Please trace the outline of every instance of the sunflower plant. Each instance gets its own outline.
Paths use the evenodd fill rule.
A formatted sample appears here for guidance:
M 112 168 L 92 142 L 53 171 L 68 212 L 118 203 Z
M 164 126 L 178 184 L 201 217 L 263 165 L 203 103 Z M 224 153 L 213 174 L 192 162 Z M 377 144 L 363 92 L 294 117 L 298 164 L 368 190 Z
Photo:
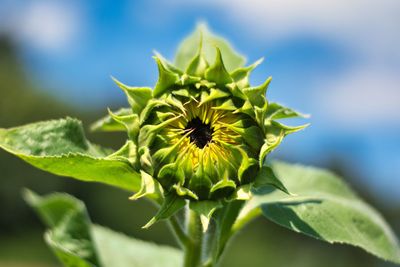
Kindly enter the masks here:
M 218 265 L 228 243 L 235 234 L 254 218 L 262 216 L 291 230 L 331 243 L 344 243 L 360 247 L 385 260 L 400 263 L 400 250 L 395 236 L 384 220 L 375 210 L 365 203 L 337 176 L 326 170 L 268 160 L 268 155 L 279 146 L 287 135 L 304 129 L 307 125 L 289 126 L 279 120 L 306 116 L 280 104 L 268 101 L 266 94 L 271 80 L 270 76 L 259 86 L 250 85 L 249 75 L 263 60 L 245 66 L 245 58 L 232 49 L 228 42 L 211 33 L 203 24 L 179 45 L 174 63 L 170 62 L 156 52 L 154 58 L 158 68 L 158 80 L 154 88 L 128 86 L 113 78 L 126 95 L 130 106 L 114 111 L 108 110 L 108 114 L 90 126 L 92 131 L 123 131 L 127 133 L 127 142 L 116 152 L 87 141 L 80 121 L 70 118 L 35 123 L 10 129 L 0 129 L 0 147 L 38 168 L 58 175 L 71 177 L 88 182 L 99 182 L 133 192 L 131 200 L 146 198 L 157 206 L 158 210 L 143 228 L 148 228 L 160 221 L 167 221 L 179 244 L 180 249 L 154 245 L 126 237 L 91 223 L 83 203 L 70 195 L 57 193 L 42 197 L 25 190 L 24 197 L 49 227 L 44 239 L 64 266 L 107 266 L 111 267 L 136 266 L 163 266 L 210 267 Z

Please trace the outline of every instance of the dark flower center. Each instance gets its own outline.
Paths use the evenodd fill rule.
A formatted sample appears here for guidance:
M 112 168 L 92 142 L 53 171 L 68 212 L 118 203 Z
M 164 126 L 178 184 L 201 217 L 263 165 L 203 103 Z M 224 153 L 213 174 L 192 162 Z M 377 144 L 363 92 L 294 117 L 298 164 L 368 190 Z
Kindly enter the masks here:
M 185 130 L 190 130 L 191 132 L 189 136 L 191 142 L 196 144 L 197 147 L 202 148 L 203 148 L 212 140 L 213 128 L 211 128 L 209 124 L 204 123 L 197 117 L 188 122 L 187 126 L 186 126 Z

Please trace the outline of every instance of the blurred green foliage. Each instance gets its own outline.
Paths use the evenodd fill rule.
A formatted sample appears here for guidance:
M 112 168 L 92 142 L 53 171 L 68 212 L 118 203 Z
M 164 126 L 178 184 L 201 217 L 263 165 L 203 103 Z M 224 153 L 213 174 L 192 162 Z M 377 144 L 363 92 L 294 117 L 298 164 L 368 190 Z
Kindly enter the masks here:
M 128 200 L 129 193 L 98 184 L 81 183 L 67 178 L 58 177 L 38 170 L 0 150 L 0 267 L 36 267 L 59 266 L 55 259 L 42 240 L 43 227 L 21 198 L 21 191 L 24 186 L 42 194 L 57 191 L 67 192 L 83 200 L 86 204 L 94 222 L 142 239 L 155 241 L 163 244 L 176 245 L 165 224 L 158 224 L 147 230 L 142 230 L 141 226 L 145 224 L 155 211 L 151 204 L 144 201 L 133 202 Z M 260 219 L 250 224 L 241 232 L 228 249 L 222 264 L 223 267 L 233 267 L 250 266 L 254 267 L 271 266 L 316 267 L 323 266 L 358 267 L 393 266 L 365 253 L 359 249 L 340 245 L 331 245 L 291 232 L 264 219 Z M 45 94 L 32 83 L 12 42 L 5 38 L 0 38 L 0 127 L 10 127 L 36 121 L 70 116 L 79 118 L 87 125 L 104 114 L 105 110 L 82 111 L 78 109 L 72 104 L 63 102 Z M 383 207 L 366 194 L 362 196 L 382 211 L 397 233 L 400 233 L 400 205 Z M 115 148 L 124 143 L 124 135 L 118 134 L 87 133 L 89 139 L 96 143 Z M 349 173 L 345 165 L 335 162 L 333 168 L 346 177 Z M 360 185 L 355 185 L 358 192 L 368 192 Z

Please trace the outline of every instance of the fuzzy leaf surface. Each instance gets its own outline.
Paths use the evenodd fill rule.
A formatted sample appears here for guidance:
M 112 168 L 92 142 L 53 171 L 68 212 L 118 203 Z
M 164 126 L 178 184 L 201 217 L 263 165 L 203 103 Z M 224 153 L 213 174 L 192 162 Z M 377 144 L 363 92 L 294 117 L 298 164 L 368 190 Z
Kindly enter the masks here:
M 91 223 L 84 204 L 79 200 L 70 195 L 57 193 L 42 197 L 38 196 L 28 190 L 24 195 L 26 200 L 35 210 L 47 225 L 50 229 L 46 233 L 45 238 L 47 243 L 65 267 L 170 267 L 181 266 L 182 252 L 174 248 L 166 246 L 162 246 L 132 238 L 125 235 Z
M 82 267 L 90 267 L 100 266 L 97 253 L 92 238 L 90 220 L 83 202 L 67 194 L 56 193 L 43 197 L 37 195 L 27 189 L 24 193 L 24 197 L 27 203 L 36 211 L 43 221 L 50 229 L 45 234 L 45 240 L 47 244 L 60 261 L 67 267 L 77 266 Z
M 136 191 L 140 189 L 140 176 L 133 168 L 130 162 L 122 157 L 115 158 L 107 155 L 112 154 L 110 150 L 102 148 L 91 143 L 86 139 L 80 121 L 73 119 L 67 118 L 65 119 L 40 122 L 14 128 L 6 129 L 0 129 L 0 147 L 36 167 L 57 175 L 71 177 L 88 182 L 98 182 L 117 187 L 130 191 Z
M 344 243 L 360 247 L 380 258 L 400 264 L 400 249 L 396 237 L 381 215 L 357 196 L 339 177 L 328 171 L 316 168 L 277 162 L 275 162 L 272 167 L 276 175 L 293 195 L 288 195 L 278 190 L 265 191 L 255 196 L 247 205 L 246 209 L 259 206 L 264 216 L 274 222 L 294 231 L 331 243 Z

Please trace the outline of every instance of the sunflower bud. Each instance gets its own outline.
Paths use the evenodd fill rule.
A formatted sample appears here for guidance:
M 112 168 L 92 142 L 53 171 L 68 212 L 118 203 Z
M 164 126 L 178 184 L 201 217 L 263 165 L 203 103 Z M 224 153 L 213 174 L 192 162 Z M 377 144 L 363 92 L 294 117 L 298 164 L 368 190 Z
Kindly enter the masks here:
M 142 189 L 131 198 L 135 199 L 147 195 L 157 195 L 160 191 L 164 200 L 161 210 L 150 223 L 170 216 L 169 212 L 178 210 L 189 200 L 195 209 L 202 203 L 207 203 L 207 215 L 224 201 L 249 198 L 249 189 L 259 173 L 266 156 L 279 145 L 285 135 L 305 127 L 291 127 L 280 124 L 275 119 L 297 116 L 300 114 L 276 104 L 268 102 L 265 95 L 272 78 L 267 78 L 263 84 L 254 87 L 249 85 L 249 74 L 262 60 L 243 68 L 243 58 L 236 55 L 226 42 L 212 35 L 203 27 L 186 40 L 185 47 L 196 51 L 190 60 L 182 61 L 182 52 L 177 58 L 178 63 L 176 67 L 159 55 L 154 57 L 158 67 L 159 77 L 154 89 L 130 87 L 116 81 L 127 95 L 132 111 L 121 115 L 111 113 L 111 117 L 126 128 L 131 144 L 134 148 L 132 164 L 142 173 Z

